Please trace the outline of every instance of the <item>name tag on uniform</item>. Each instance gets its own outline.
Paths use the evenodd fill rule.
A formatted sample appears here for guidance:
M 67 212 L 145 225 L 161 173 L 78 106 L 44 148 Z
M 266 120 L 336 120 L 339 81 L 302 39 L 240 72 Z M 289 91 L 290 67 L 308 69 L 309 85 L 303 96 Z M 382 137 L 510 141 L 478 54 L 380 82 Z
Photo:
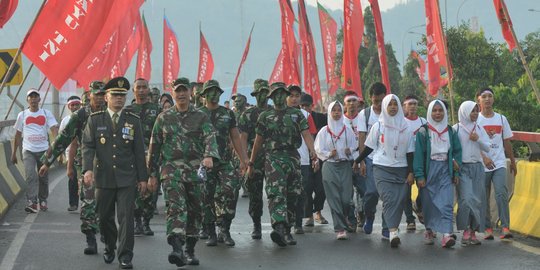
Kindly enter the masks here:
M 106 131 L 107 130 L 107 126 L 98 126 L 97 129 L 97 131 Z

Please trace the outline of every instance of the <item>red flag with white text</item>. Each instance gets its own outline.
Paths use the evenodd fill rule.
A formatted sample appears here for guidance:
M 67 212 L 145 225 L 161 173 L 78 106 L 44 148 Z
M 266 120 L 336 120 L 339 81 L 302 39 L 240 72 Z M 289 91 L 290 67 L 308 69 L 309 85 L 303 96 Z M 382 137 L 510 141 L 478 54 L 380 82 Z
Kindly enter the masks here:
M 141 28 L 140 27 L 141 33 L 141 42 L 138 49 L 138 55 L 137 60 L 136 73 L 135 78 L 142 78 L 150 82 L 151 76 L 151 71 L 152 69 L 150 56 L 152 51 L 152 43 L 145 19 L 144 13 L 142 17 L 143 24 Z
M 180 63 L 178 43 L 176 35 L 166 17 L 164 17 L 163 26 L 164 31 L 163 52 L 163 84 L 166 91 L 171 91 L 171 84 L 178 76 L 180 68 Z
M 105 43 L 124 20 L 126 15 L 131 8 L 139 8 L 142 0 L 93 1 L 63 0 L 65 1 L 51 0 L 45 4 L 40 14 L 36 19 L 34 27 L 28 32 L 23 42 L 22 51 L 30 61 L 40 69 L 56 88 L 61 88 L 95 46 L 100 47 Z
M 384 39 L 384 34 L 381 15 L 378 0 L 369 0 L 374 18 L 378 51 L 382 80 L 383 84 L 385 85 L 387 90 L 387 94 L 391 94 L 391 86 L 390 82 L 388 66 L 387 61 L 386 51 Z
M 334 95 L 339 86 L 339 77 L 335 75 L 335 70 L 334 59 L 336 55 L 337 49 L 336 45 L 337 39 L 337 25 L 336 21 L 332 18 L 328 12 L 323 6 L 318 3 L 319 18 L 322 37 L 322 42 L 324 54 L 325 66 L 326 77 L 326 81 L 328 85 L 328 95 Z
M 292 6 L 289 0 L 279 0 L 279 2 L 281 13 L 281 19 L 282 45 L 283 57 L 282 61 L 278 61 L 283 63 L 282 70 L 283 68 L 283 82 L 288 85 L 293 84 L 300 85 L 300 80 L 298 64 L 298 58 L 299 54 L 297 50 L 297 42 L 294 34 L 293 25 L 295 20 L 295 16 L 293 11 Z
M 3 27 L 12 16 L 14 13 L 18 5 L 18 0 L 0 0 L 0 29 L 3 28 Z
M 131 63 L 133 57 L 137 52 L 140 45 L 142 39 L 142 35 L 141 31 L 139 31 L 143 24 L 139 13 L 138 11 L 133 28 L 130 29 L 130 35 L 127 42 L 124 45 L 121 50 L 120 56 L 118 58 L 115 62 L 109 73 L 109 78 L 112 78 L 120 76 L 124 76 L 128 68 Z
M 232 91 L 231 95 L 233 95 L 237 93 L 237 86 L 238 80 L 241 70 L 242 67 L 247 58 L 250 49 L 251 35 L 252 37 L 253 28 L 254 27 L 252 27 L 245 47 L 241 61 L 236 74 L 232 89 Z
M 357 94 L 362 99 L 362 93 L 360 73 L 360 69 L 358 60 L 358 56 L 364 31 L 364 22 L 360 0 L 344 0 L 344 16 L 343 39 L 342 83 L 342 88 L 346 90 L 351 90 L 357 93 Z
M 425 0 L 426 20 L 427 59 L 428 67 L 428 80 L 429 94 L 433 96 L 437 95 L 440 88 L 446 85 L 451 78 L 451 69 L 446 57 L 446 42 L 441 22 L 439 8 L 437 0 Z
M 204 36 L 201 30 L 200 32 L 200 44 L 199 65 L 198 72 L 197 81 L 203 83 L 211 79 L 212 79 L 214 68 L 214 63 L 212 55 L 210 49 Z
M 512 51 L 516 46 L 517 42 L 514 37 L 512 33 L 512 22 L 507 9 L 506 5 L 503 0 L 493 0 L 497 16 L 502 30 L 503 36 L 506 41 L 508 45 L 509 50 Z
M 305 3 L 304 0 L 298 0 L 299 20 L 299 28 L 302 50 L 302 54 L 304 78 L 303 82 L 305 91 L 313 97 L 315 104 L 322 102 L 319 77 L 316 61 L 316 54 L 314 41 L 306 11 Z

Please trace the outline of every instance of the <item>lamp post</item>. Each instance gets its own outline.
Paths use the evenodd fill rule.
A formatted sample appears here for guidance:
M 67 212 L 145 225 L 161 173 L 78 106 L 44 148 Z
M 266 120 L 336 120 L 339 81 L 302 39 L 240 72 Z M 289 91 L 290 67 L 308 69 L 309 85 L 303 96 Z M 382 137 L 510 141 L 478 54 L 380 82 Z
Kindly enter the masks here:
M 460 23 L 459 18 L 459 14 L 462 7 L 468 0 L 463 0 L 458 8 L 456 16 L 456 26 L 458 26 L 459 28 Z
M 403 33 L 402 37 L 401 48 L 402 60 L 401 65 L 402 63 L 402 69 L 404 68 L 405 62 L 404 44 L 404 41 L 406 34 L 410 33 L 412 29 L 418 28 L 426 26 L 426 24 L 419 24 L 421 25 L 416 25 L 409 28 Z

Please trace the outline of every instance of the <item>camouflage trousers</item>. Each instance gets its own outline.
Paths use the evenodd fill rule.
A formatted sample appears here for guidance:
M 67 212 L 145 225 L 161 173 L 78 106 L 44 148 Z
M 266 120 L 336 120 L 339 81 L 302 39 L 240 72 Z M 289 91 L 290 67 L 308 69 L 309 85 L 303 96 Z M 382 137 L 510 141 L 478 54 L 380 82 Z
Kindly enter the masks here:
M 138 188 L 136 192 L 135 203 L 134 216 L 137 220 L 138 219 L 142 217 L 145 220 L 150 220 L 153 218 L 155 207 L 154 200 L 154 196 L 157 196 L 157 191 L 152 193 L 148 192 L 145 193 L 147 194 L 141 195 L 138 190 Z
M 265 160 L 264 155 L 260 155 L 255 160 L 253 167 L 254 172 L 252 178 L 249 178 L 246 182 L 246 186 L 249 193 L 249 203 L 248 212 L 252 219 L 259 218 L 259 220 L 263 213 L 263 190 L 265 173 L 264 166 Z
M 177 177 L 175 172 L 175 177 L 170 179 L 166 179 L 162 181 L 162 187 L 168 199 L 168 203 L 166 221 L 166 231 L 167 235 L 179 235 L 184 238 L 187 237 L 197 237 L 201 228 L 203 207 L 202 202 L 204 183 L 198 180 L 196 171 L 187 172 L 187 170 L 177 174 L 183 174 Z
M 236 211 L 236 207 L 238 198 L 238 193 L 240 186 L 240 182 L 237 174 L 231 162 L 215 162 L 213 168 L 208 171 L 207 178 L 205 184 L 204 203 L 205 201 L 204 220 L 205 224 L 217 222 L 219 225 L 223 219 L 230 220 L 234 219 Z
M 80 165 L 75 165 L 76 172 L 79 177 L 79 196 L 81 203 L 80 212 L 81 228 L 81 232 L 92 232 L 97 233 L 99 232 L 99 228 L 96 211 L 95 188 L 95 184 L 88 186 L 84 185 L 82 174 L 82 169 Z
M 300 165 L 300 161 L 298 157 L 289 153 L 275 153 L 267 153 L 265 162 L 266 180 L 266 186 L 265 188 L 268 200 L 268 205 L 271 219 L 271 223 L 273 227 L 278 223 L 282 223 L 289 227 L 295 222 L 296 210 L 296 206 L 298 198 L 302 192 L 302 186 Z

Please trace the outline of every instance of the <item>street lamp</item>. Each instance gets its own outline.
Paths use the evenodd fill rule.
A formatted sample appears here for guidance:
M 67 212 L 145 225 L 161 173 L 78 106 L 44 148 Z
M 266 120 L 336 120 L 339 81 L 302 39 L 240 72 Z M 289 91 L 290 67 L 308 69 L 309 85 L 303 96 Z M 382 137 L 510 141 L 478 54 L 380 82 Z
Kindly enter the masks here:
M 459 7 L 458 8 L 456 16 L 456 24 L 459 28 L 460 23 L 459 18 L 459 14 L 462 7 L 468 0 L 463 0 Z
M 427 25 L 425 24 L 419 24 L 421 25 L 416 25 L 409 28 L 403 33 L 402 37 L 401 48 L 402 60 L 401 65 L 402 63 L 402 69 L 404 68 L 405 62 L 404 45 L 404 39 L 407 33 L 408 34 L 413 29 L 423 27 Z

